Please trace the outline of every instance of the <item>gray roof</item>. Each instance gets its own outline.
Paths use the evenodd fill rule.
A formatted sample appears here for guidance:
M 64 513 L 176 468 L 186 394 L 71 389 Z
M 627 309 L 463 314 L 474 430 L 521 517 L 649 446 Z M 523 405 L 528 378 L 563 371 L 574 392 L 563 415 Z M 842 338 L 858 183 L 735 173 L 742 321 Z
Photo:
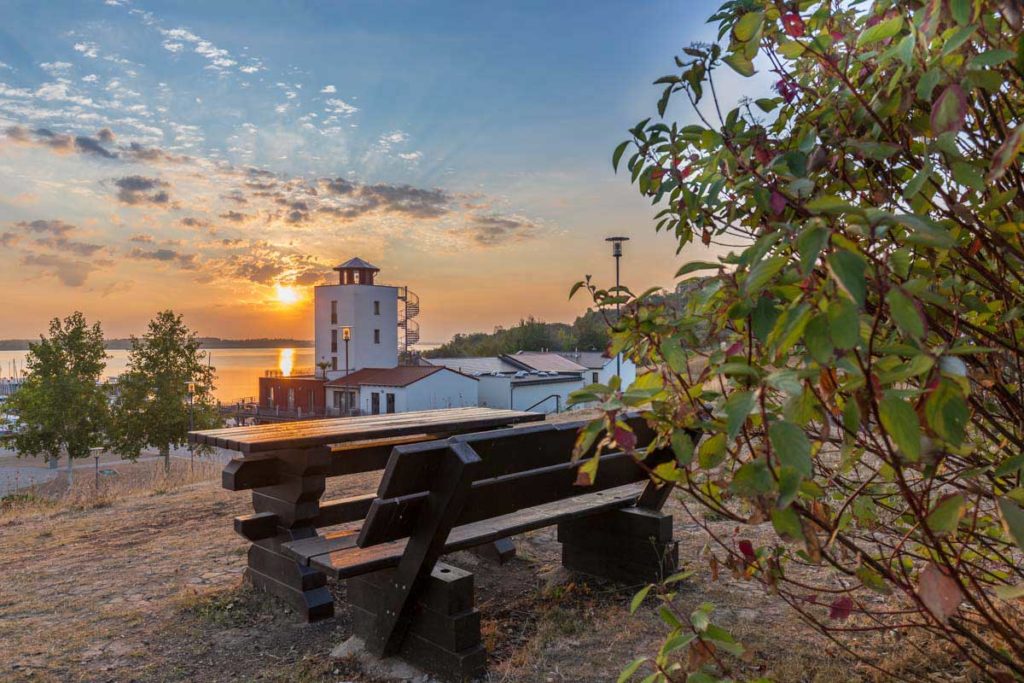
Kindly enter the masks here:
M 597 370 L 601 369 L 613 359 L 606 356 L 603 352 L 595 351 L 574 351 L 570 352 L 558 352 L 559 355 L 587 368 Z
M 534 352 L 520 351 L 507 357 L 512 363 L 519 363 L 533 370 L 549 372 L 572 373 L 577 373 L 585 371 L 586 367 L 560 354 L 552 352 Z
M 421 358 L 420 362 L 432 365 L 445 367 L 465 374 L 501 372 L 515 372 L 522 369 L 500 358 L 494 357 L 432 358 Z
M 337 271 L 345 269 L 367 269 L 377 271 L 381 270 L 380 269 L 360 258 L 355 257 L 332 269 Z

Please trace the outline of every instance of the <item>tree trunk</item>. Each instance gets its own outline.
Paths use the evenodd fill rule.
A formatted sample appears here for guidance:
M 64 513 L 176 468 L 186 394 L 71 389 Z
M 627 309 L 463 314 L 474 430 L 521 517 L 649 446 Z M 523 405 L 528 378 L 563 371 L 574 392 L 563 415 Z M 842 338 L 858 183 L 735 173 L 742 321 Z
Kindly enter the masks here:
M 170 472 L 170 460 L 169 445 L 164 444 L 160 448 L 160 454 L 164 459 L 165 472 Z

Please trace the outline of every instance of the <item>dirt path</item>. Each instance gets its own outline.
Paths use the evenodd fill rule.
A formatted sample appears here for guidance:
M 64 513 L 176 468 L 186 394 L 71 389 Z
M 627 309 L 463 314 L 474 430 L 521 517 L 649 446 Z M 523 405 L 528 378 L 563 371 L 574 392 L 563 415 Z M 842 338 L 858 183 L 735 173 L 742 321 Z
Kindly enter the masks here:
M 225 492 L 212 481 L 163 494 L 133 497 L 99 509 L 42 513 L 0 520 L 0 680 L 108 681 L 372 681 L 351 662 L 330 660 L 329 651 L 350 634 L 342 584 L 332 586 L 339 601 L 338 617 L 313 625 L 299 625 L 282 605 L 240 585 L 246 543 L 231 531 L 231 517 L 248 511 L 248 495 Z M 622 667 L 637 655 L 656 653 L 663 631 L 651 608 L 632 618 L 627 611 L 634 589 L 570 574 L 561 568 L 553 528 L 518 537 L 519 558 L 503 568 L 481 563 L 474 555 L 458 553 L 447 560 L 475 572 L 485 640 L 490 654 L 490 681 L 614 681 Z M 712 583 L 704 570 L 683 589 L 683 602 L 689 611 L 706 600 L 719 604 L 715 619 L 736 632 L 755 653 L 743 674 L 772 676 L 777 680 L 825 681 L 852 680 L 851 668 L 824 641 L 803 631 L 785 607 L 748 583 L 722 578 Z M 702 531 L 676 514 L 682 561 L 697 559 L 705 542 Z M 372 489 L 374 481 L 350 479 L 328 491 L 328 496 Z

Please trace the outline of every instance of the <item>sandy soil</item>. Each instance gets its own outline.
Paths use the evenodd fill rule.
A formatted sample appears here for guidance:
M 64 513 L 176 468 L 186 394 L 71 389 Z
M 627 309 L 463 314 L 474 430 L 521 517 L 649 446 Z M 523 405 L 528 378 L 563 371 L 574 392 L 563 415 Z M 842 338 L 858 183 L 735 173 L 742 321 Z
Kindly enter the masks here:
M 231 517 L 249 511 L 249 495 L 224 491 L 213 480 L 161 492 L 135 495 L 98 507 L 32 508 L 0 513 L 0 680 L 63 681 L 375 681 L 351 661 L 331 660 L 330 650 L 350 635 L 342 584 L 331 585 L 339 604 L 337 617 L 312 625 L 299 624 L 283 605 L 241 584 L 246 542 L 232 532 Z M 561 567 L 553 528 L 517 537 L 518 559 L 500 568 L 463 552 L 446 560 L 475 572 L 485 640 L 490 653 L 490 680 L 514 683 L 541 681 L 610 681 L 634 656 L 656 653 L 663 630 L 651 606 L 630 617 L 627 608 L 635 589 L 569 573 Z M 713 582 L 700 557 L 706 540 L 702 531 L 675 508 L 681 561 L 694 564 L 698 574 L 683 587 L 682 602 L 687 611 L 708 600 L 719 605 L 714 619 L 736 633 L 753 654 L 739 673 L 743 677 L 768 676 L 780 681 L 847 681 L 861 677 L 836 648 L 802 628 L 786 607 L 751 584 L 723 575 Z M 376 485 L 372 475 L 333 480 L 327 497 L 370 490 Z

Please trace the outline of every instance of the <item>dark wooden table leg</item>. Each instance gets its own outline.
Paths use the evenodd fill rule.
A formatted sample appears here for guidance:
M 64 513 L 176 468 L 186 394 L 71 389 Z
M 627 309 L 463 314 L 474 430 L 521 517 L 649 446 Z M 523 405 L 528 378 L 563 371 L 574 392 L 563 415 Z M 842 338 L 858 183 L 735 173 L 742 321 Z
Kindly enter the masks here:
M 255 541 L 249 550 L 246 577 L 253 585 L 284 600 L 306 621 L 314 621 L 334 616 L 334 601 L 326 586 L 326 574 L 302 565 L 281 553 L 280 547 L 282 543 L 315 536 L 317 532 L 314 525 L 320 511 L 319 503 L 324 491 L 329 455 L 327 449 L 317 448 L 278 455 L 281 464 L 278 484 L 253 489 L 253 507 L 257 513 L 272 513 L 277 519 L 276 535 Z

